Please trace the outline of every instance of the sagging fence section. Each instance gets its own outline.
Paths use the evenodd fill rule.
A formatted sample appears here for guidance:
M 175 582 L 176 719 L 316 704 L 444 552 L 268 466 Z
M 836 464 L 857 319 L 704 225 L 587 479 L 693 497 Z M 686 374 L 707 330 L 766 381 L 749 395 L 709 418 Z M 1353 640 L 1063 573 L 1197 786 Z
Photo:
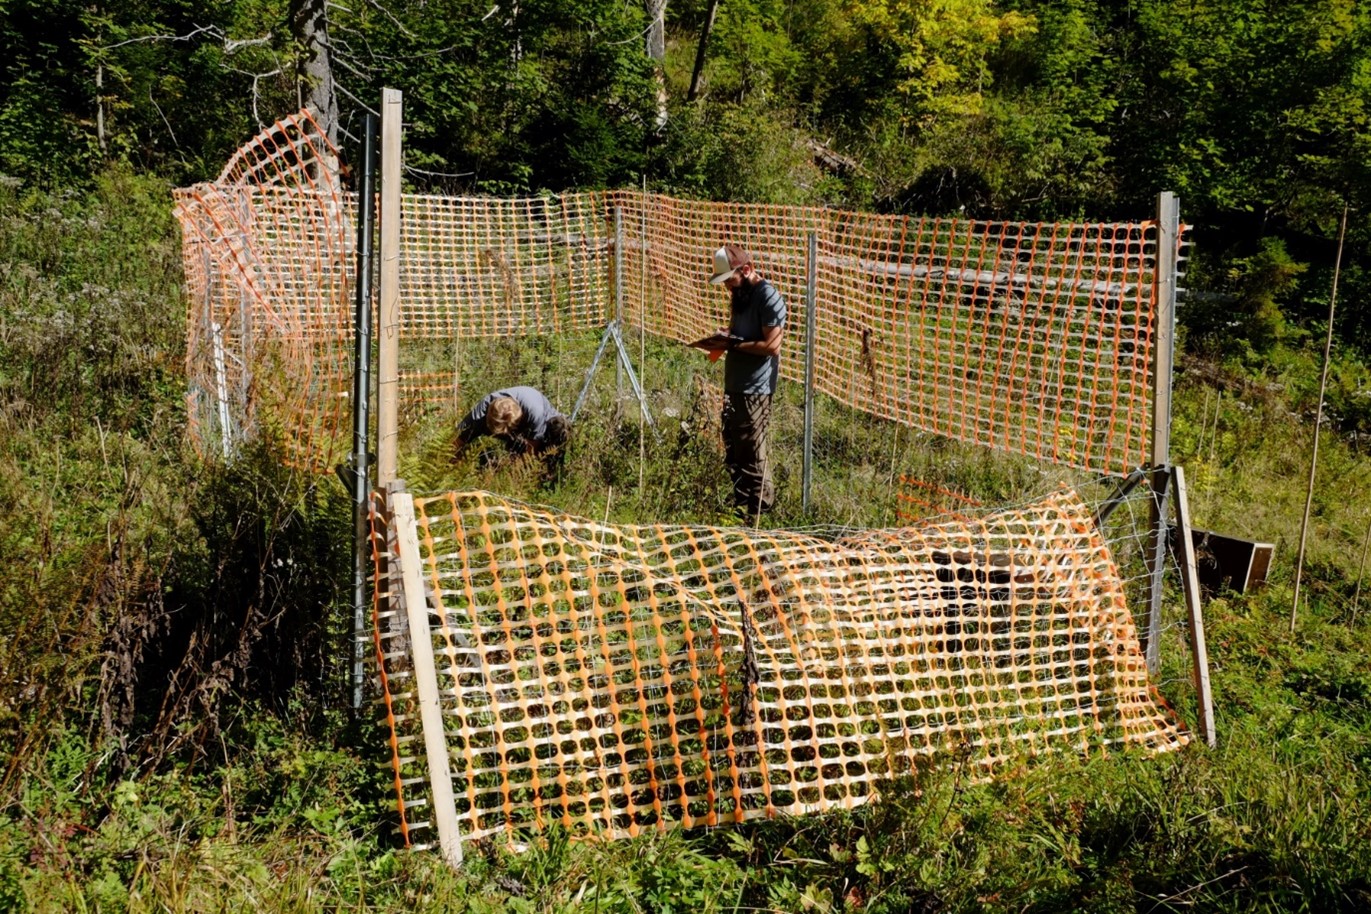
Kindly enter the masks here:
M 215 181 L 175 192 L 189 302 L 187 333 L 188 414 L 191 435 L 201 449 L 226 456 L 269 426 L 278 429 L 300 463 L 321 468 L 341 439 L 351 407 L 346 397 L 351 377 L 352 312 L 348 305 L 352 282 L 355 199 L 341 189 L 338 155 L 307 111 L 282 120 L 238 150 Z
M 1150 454 L 1157 370 L 1158 287 L 1176 264 L 1158 262 L 1158 223 L 1026 223 L 888 216 L 832 209 L 705 202 L 619 189 L 511 199 L 405 195 L 399 211 L 399 316 L 400 358 L 398 387 L 408 406 L 454 403 L 458 372 L 436 348 L 456 340 L 568 333 L 621 321 L 659 337 L 688 342 L 727 323 L 726 300 L 705 282 L 711 251 L 727 240 L 745 246 L 789 301 L 791 327 L 781 372 L 799 382 L 812 353 L 814 389 L 847 405 L 921 430 L 1097 473 L 1124 474 L 1163 455 Z M 282 121 L 244 147 L 217 181 L 177 192 L 191 302 L 189 352 L 192 428 L 201 444 L 227 450 L 265 421 L 278 428 L 302 464 L 322 470 L 342 456 L 348 419 L 354 199 L 337 178 L 337 154 L 305 112 Z M 814 337 L 803 335 L 812 301 Z
M 916 527 L 835 534 L 664 525 L 626 526 L 600 523 L 472 491 L 417 498 L 396 490 L 373 502 L 376 637 L 390 722 L 399 814 L 406 839 L 420 844 L 439 839 L 450 854 L 457 841 L 494 835 L 527 836 L 558 824 L 579 835 L 622 836 L 673 825 L 698 826 L 853 807 L 870 800 L 883 780 L 929 766 L 965 765 L 979 778 L 1011 759 L 1047 752 L 1104 752 L 1116 747 L 1171 751 L 1189 740 L 1152 687 L 1112 554 L 1089 509 L 1072 490 L 1065 490 L 1032 505 Z

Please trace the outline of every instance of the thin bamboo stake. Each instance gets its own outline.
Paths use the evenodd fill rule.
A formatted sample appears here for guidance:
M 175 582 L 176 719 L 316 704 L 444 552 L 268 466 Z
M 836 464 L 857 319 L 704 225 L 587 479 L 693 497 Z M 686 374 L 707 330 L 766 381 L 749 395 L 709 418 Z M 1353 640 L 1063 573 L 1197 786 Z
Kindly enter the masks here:
M 1202 409 L 1199 438 L 1198 445 L 1196 449 L 1197 455 L 1203 455 L 1205 450 L 1205 438 L 1209 431 L 1209 421 L 1210 391 L 1206 387 L 1205 394 L 1205 400 Z
M 613 496 L 613 485 L 609 485 L 607 488 L 606 502 L 604 516 L 600 533 L 600 545 L 603 546 L 604 542 L 604 537 L 608 531 L 608 526 Z
M 901 427 L 899 423 L 894 423 L 894 432 L 891 455 L 890 470 L 887 486 L 889 492 L 895 493 L 896 471 L 897 458 L 899 451 L 899 441 Z M 893 510 L 898 511 L 898 494 L 893 502 L 887 500 L 887 511 Z M 888 513 L 883 516 L 883 522 L 889 524 L 892 519 Z
M 1217 441 L 1220 421 L 1223 396 L 1223 392 L 1220 388 L 1216 400 L 1215 411 L 1212 431 L 1210 437 L 1210 444 L 1208 456 L 1208 464 L 1211 469 L 1214 467 L 1216 459 Z M 1206 507 L 1212 506 L 1214 496 L 1217 473 L 1210 472 L 1205 490 L 1205 501 Z
M 1348 215 L 1348 206 L 1345 202 L 1342 218 L 1328 313 L 1328 322 L 1320 384 L 1312 453 L 1299 545 L 1290 623 L 1290 633 L 1295 633 L 1301 585 L 1301 581 L 1317 465 L 1321 423 L 1331 354 L 1338 283 Z
M 1359 601 L 1362 581 L 1368 554 L 1368 548 L 1371 548 L 1371 522 L 1368 522 L 1367 530 L 1364 538 L 1354 595 L 1350 626 L 1355 628 L 1359 607 Z

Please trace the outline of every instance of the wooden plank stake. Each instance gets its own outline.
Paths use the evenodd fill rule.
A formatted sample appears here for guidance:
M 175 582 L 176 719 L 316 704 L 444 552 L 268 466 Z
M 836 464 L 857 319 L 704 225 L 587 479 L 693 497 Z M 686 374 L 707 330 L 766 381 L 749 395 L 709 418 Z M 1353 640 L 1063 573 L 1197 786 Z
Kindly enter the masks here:
M 444 859 L 455 868 L 462 863 L 463 854 L 457 821 L 447 742 L 442 716 L 428 607 L 422 580 L 413 495 L 394 491 L 391 495 L 394 526 L 398 547 L 404 605 L 409 627 L 411 652 L 429 775 L 434 818 Z
M 1194 667 L 1193 674 L 1197 697 L 1199 731 L 1207 746 L 1212 748 L 1217 744 L 1213 714 L 1213 703 L 1207 656 L 1207 650 L 1195 553 L 1191 535 L 1191 527 L 1185 478 L 1183 468 L 1176 465 L 1173 469 L 1173 489 L 1174 507 L 1179 528 L 1179 542 L 1182 556 L 1181 567 L 1186 602 L 1189 618 L 1190 637 Z
M 399 285 L 402 148 L 402 95 L 397 89 L 383 89 L 381 112 L 381 162 L 378 389 L 378 446 L 376 484 L 382 488 L 397 477 L 398 466 L 398 363 L 400 320 Z

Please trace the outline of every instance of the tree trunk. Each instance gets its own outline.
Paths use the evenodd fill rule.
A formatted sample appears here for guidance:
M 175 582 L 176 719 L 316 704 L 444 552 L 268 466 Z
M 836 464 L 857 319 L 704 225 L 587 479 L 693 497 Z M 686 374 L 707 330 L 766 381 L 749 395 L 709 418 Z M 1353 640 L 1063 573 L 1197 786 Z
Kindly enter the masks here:
M 699 94 L 700 82 L 706 57 L 707 44 L 715 21 L 719 0 L 709 0 L 693 69 L 686 101 L 694 101 Z
M 336 145 L 338 141 L 338 112 L 328 39 L 327 18 L 327 0 L 291 0 L 289 9 L 291 32 L 300 49 L 300 57 L 296 65 L 297 82 L 302 100 L 312 111 L 330 141 Z
M 646 53 L 655 63 L 655 76 L 657 84 L 657 104 L 658 110 L 656 124 L 659 131 L 665 127 L 668 119 L 667 97 L 664 68 L 665 54 L 665 16 L 668 0 L 643 0 L 650 24 L 646 34 Z

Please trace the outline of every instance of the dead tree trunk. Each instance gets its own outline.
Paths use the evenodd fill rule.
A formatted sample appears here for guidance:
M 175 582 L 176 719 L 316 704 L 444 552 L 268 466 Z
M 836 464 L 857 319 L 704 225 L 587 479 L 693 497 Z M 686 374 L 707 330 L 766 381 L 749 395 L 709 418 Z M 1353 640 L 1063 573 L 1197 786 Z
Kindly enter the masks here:
M 700 82 L 706 57 L 707 43 L 713 27 L 718 8 L 719 0 L 709 0 L 698 46 L 697 52 L 687 96 L 687 101 L 694 101 L 699 94 Z
M 656 126 L 659 131 L 665 127 L 668 119 L 667 97 L 664 66 L 665 60 L 665 16 L 668 0 L 644 0 L 645 8 L 650 23 L 646 34 L 646 53 L 655 63 L 655 77 L 657 85 L 657 113 Z

